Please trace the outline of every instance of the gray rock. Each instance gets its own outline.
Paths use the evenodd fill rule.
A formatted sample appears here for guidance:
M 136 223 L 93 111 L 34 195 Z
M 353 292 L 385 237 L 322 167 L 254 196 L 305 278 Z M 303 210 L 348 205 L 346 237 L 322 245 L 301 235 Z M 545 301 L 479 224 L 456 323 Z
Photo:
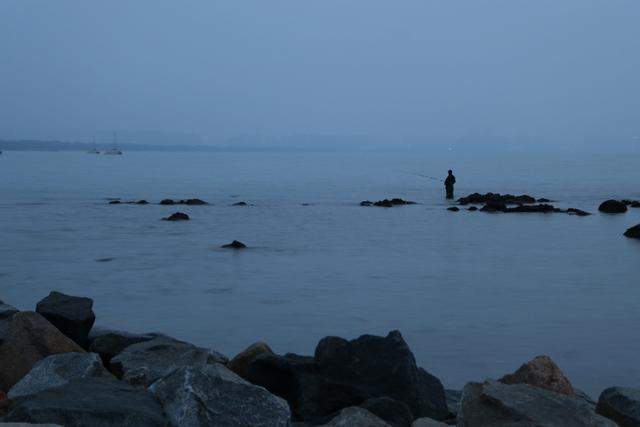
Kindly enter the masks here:
M 103 366 L 98 355 L 93 353 L 66 353 L 60 354 L 52 355 L 36 363 L 29 373 L 25 376 L 15 385 L 11 389 L 8 394 L 9 399 L 37 393 L 46 389 L 64 385 L 72 379 L 90 377 L 113 377 Z
M 155 397 L 147 390 L 134 388 L 129 385 L 113 379 L 105 378 L 84 378 L 72 380 L 65 385 L 45 390 L 37 394 L 25 396 L 16 399 L 15 403 L 3 420 L 12 422 L 49 423 L 59 424 L 68 427 L 83 427 L 87 426 L 98 427 L 145 427 L 168 426 L 162 407 Z
M 66 336 L 74 341 L 83 348 L 87 348 L 87 337 L 95 321 L 95 315 L 92 309 L 93 301 L 89 298 L 71 296 L 58 292 L 53 291 L 45 298 L 39 302 L 36 307 L 36 311 L 48 320 Z
M 226 427 L 243 426 L 285 427 L 290 425 L 290 410 L 286 401 L 270 393 L 265 389 L 247 382 L 221 364 L 193 367 L 182 367 L 154 383 L 149 390 L 158 397 L 164 408 L 166 414 L 172 425 L 181 427 L 214 426 Z
M 596 414 L 589 405 L 579 398 L 550 391 L 522 383 L 509 385 L 492 381 L 487 381 L 483 383 L 469 383 L 464 387 L 461 405 L 461 411 L 458 417 L 458 426 L 467 427 L 529 426 L 564 427 L 614 427 L 615 423 Z
M 462 396 L 462 392 L 458 390 L 445 389 L 445 395 L 448 408 L 451 413 L 456 414 L 460 412 L 460 404 Z
M 365 409 L 358 407 L 349 407 L 341 410 L 339 414 L 329 422 L 320 427 L 392 427 L 384 421 Z
M 367 410 L 389 424 L 393 427 L 410 427 L 413 420 L 413 416 L 410 410 L 406 404 L 387 397 L 378 397 L 369 399 L 357 406 Z
M 594 410 L 595 410 L 596 407 L 596 403 L 588 394 L 581 390 L 574 388 L 574 393 L 575 397 L 580 399 L 582 400 Z
M 18 310 L 14 307 L 5 303 L 1 300 L 0 301 L 0 320 L 5 319 L 10 317 L 14 314 L 18 312 Z
M 149 341 L 159 336 L 159 334 L 152 333 L 144 334 L 134 334 L 122 331 L 108 330 L 103 329 L 96 331 L 92 331 L 89 336 L 89 351 L 99 354 L 102 359 L 104 364 L 108 367 L 112 358 L 119 354 L 129 346 L 137 343 Z
M 615 421 L 622 427 L 636 427 L 640 426 L 640 389 L 620 387 L 612 387 L 603 391 L 599 398 L 596 411 L 600 414 Z
M 157 380 L 182 367 L 194 367 L 217 363 L 227 363 L 228 359 L 219 353 L 168 337 L 164 336 L 159 336 L 151 340 L 131 345 L 111 360 L 111 370 L 117 377 L 130 384 L 136 386 L 147 387 Z
M 448 425 L 444 423 L 430 418 L 418 418 L 420 419 L 416 419 L 412 424 L 411 427 L 445 427 Z

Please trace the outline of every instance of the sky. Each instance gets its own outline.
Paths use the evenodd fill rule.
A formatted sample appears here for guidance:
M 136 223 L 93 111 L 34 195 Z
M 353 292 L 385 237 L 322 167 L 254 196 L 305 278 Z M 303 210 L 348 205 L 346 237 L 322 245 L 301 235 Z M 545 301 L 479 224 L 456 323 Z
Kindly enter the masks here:
M 108 0 L 0 0 L 0 139 L 87 139 L 113 130 L 173 135 L 179 144 L 181 135 L 197 135 L 198 142 L 211 143 L 288 135 L 353 135 L 392 142 L 415 141 L 509 139 L 531 144 L 558 143 L 569 140 L 600 144 L 640 137 L 640 0 L 620 0 L 405 0 L 401 2 L 374 0 L 230 0 L 226 1 Z

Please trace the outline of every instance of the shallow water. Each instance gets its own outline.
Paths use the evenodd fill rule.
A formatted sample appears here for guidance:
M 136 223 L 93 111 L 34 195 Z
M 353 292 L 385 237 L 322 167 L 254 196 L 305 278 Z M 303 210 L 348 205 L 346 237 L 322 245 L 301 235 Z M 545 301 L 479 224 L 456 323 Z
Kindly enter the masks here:
M 400 329 L 420 364 L 452 388 L 460 388 L 466 381 L 501 376 L 537 354 L 550 354 L 578 387 L 594 395 L 609 385 L 637 385 L 640 373 L 637 357 L 640 352 L 640 242 L 622 237 L 625 229 L 640 222 L 640 208 L 616 217 L 597 213 L 598 202 L 611 197 L 640 199 L 640 152 L 617 153 L 529 152 L 458 153 L 438 149 L 433 151 L 346 153 L 187 153 L 131 152 L 119 157 L 66 152 L 50 153 L 5 152 L 0 159 L 0 299 L 27 310 L 53 289 L 94 298 L 98 325 L 137 331 L 160 331 L 232 355 L 256 340 L 266 340 L 276 351 L 312 354 L 317 341 L 328 334 L 352 338 L 364 333 L 386 334 L 391 329 Z M 457 196 L 476 191 L 526 193 L 555 200 L 558 207 L 579 207 L 595 214 L 584 218 L 560 214 L 493 214 L 447 211 L 441 184 L 410 173 L 444 176 L 450 166 L 457 172 Z M 128 199 L 201 198 L 214 206 L 109 206 L 108 197 Z M 391 196 L 414 200 L 421 204 L 389 209 L 357 206 L 362 199 L 376 200 Z M 179 209 L 193 218 L 184 224 L 159 221 Z M 251 247 L 239 252 L 218 248 L 236 238 Z M 247 207 L 230 207 L 240 200 L 252 203 Z

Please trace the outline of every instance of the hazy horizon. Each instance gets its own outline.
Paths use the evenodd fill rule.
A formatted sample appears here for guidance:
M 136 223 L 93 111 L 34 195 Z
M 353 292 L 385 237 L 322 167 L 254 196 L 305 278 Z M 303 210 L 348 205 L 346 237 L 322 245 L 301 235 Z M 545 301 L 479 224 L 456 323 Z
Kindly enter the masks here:
M 631 1 L 606 2 L 583 0 L 522 2 L 504 1 L 427 2 L 412 0 L 398 4 L 380 1 L 322 2 L 275 1 L 213 2 L 194 1 L 180 7 L 166 1 L 113 2 L 4 0 L 0 5 L 0 50 L 4 55 L 0 71 L 0 92 L 5 100 L 0 107 L 0 139 L 40 139 L 87 140 L 114 131 L 160 135 L 178 143 L 187 143 L 225 144 L 249 137 L 269 141 L 300 135 L 360 136 L 364 141 L 382 141 L 393 144 L 439 141 L 518 141 L 523 144 L 570 143 L 579 144 L 640 143 L 640 54 L 640 3 Z

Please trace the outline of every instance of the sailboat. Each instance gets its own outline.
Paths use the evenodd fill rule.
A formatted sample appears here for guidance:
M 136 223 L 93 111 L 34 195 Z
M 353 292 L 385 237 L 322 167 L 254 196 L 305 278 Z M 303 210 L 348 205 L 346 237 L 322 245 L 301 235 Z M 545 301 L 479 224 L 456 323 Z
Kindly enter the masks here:
M 106 150 L 105 150 L 103 154 L 110 155 L 122 155 L 123 153 L 120 149 L 116 148 L 117 146 L 117 134 L 118 133 L 114 132 L 113 137 L 114 135 L 113 142 L 114 147 L 110 149 Z

